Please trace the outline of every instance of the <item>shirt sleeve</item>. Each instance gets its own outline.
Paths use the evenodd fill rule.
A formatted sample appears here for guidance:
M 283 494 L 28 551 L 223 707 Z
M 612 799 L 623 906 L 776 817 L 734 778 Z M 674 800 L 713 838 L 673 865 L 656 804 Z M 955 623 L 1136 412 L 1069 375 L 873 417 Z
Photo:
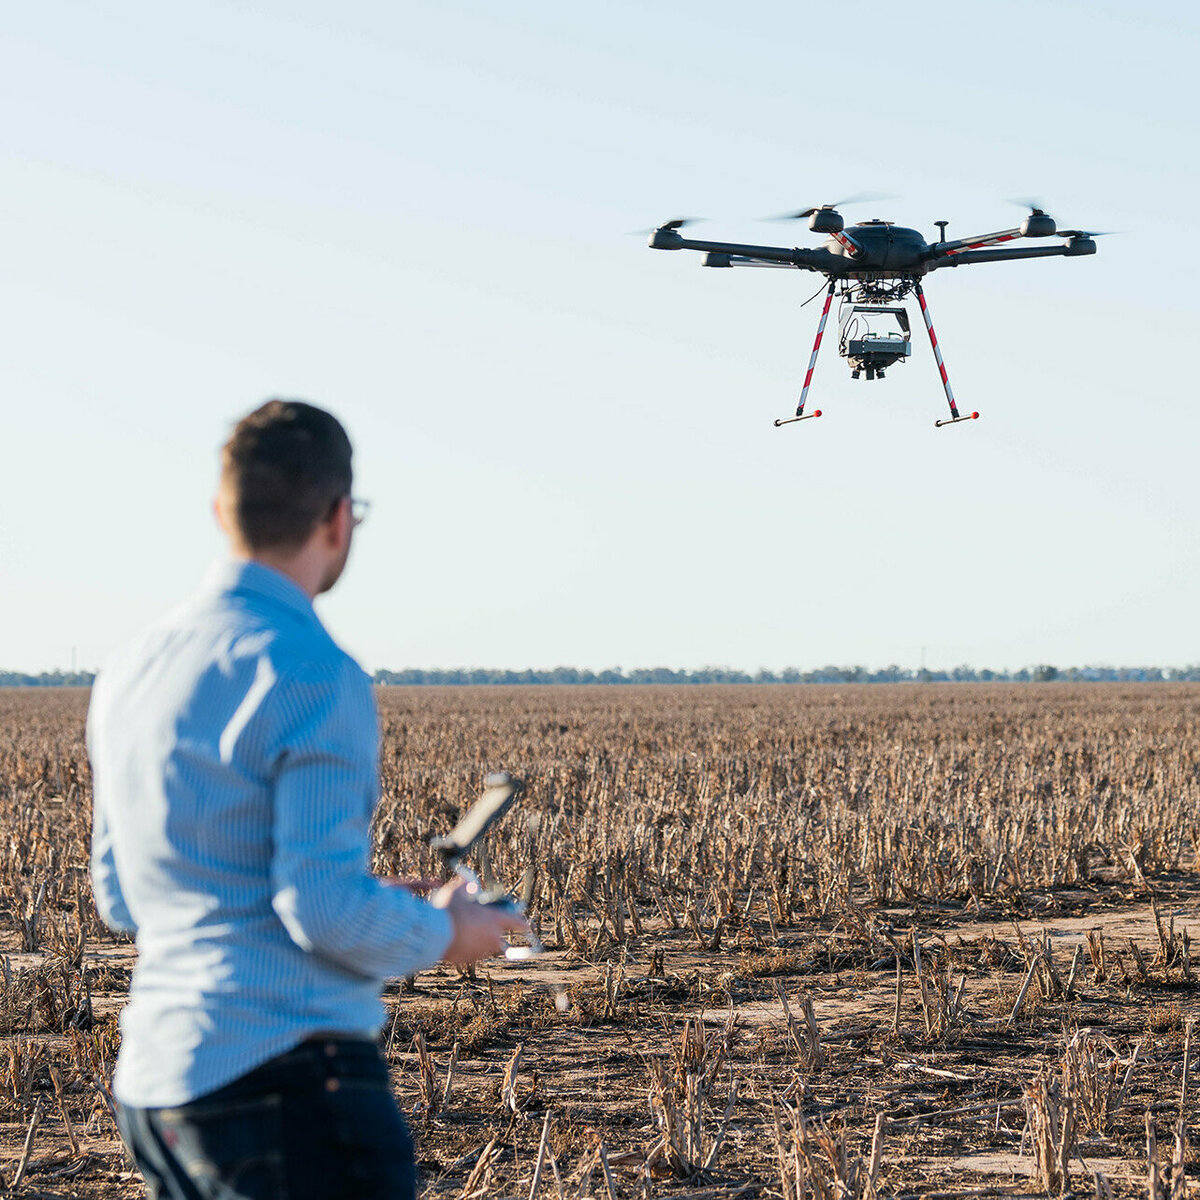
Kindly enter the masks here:
M 90 867 L 94 898 L 98 912 L 107 926 L 116 932 L 136 934 L 136 924 L 130 913 L 122 891 L 115 859 L 113 841 L 106 811 L 107 800 L 96 755 L 96 729 L 98 691 L 94 691 L 88 714 L 87 733 L 89 756 L 93 770 L 93 822 Z
M 437 963 L 453 936 L 450 917 L 403 889 L 389 886 L 369 872 L 370 822 L 378 791 L 378 720 L 370 684 L 356 664 L 347 660 L 329 667 L 282 673 L 270 695 L 274 843 L 271 873 L 274 909 L 294 942 L 304 950 L 334 962 L 347 971 L 378 980 L 412 973 Z

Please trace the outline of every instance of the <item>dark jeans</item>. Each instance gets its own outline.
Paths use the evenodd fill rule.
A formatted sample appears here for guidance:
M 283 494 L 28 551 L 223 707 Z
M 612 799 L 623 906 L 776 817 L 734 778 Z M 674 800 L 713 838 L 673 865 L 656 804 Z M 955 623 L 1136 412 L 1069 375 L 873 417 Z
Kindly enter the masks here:
M 143 1109 L 118 1106 L 121 1133 L 146 1181 L 149 1197 L 159 1200 L 413 1200 L 416 1183 L 412 1141 L 389 1088 L 386 1067 L 375 1045 L 364 1040 L 309 1040 L 212 1093 L 177 1108 Z

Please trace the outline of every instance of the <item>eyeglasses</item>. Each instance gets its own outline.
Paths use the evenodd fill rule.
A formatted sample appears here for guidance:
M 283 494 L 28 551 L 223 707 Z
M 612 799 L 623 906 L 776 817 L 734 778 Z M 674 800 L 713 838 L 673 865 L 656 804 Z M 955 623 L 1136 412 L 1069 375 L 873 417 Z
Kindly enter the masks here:
M 327 521 L 332 521 L 337 515 L 344 501 L 349 501 L 352 528 L 359 526 L 366 520 L 370 507 L 370 501 L 351 496 L 343 495 L 334 500 L 325 519 Z

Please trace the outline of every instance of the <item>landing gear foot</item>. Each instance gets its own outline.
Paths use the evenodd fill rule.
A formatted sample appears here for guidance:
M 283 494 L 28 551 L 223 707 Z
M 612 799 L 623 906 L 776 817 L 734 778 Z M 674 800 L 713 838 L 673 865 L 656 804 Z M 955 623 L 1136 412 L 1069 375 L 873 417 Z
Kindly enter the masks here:
M 773 422 L 775 427 L 780 427 L 784 425 L 808 419 L 816 418 L 822 416 L 822 410 L 817 409 L 810 413 L 806 414 L 799 414 L 791 418 L 783 419 L 777 419 Z

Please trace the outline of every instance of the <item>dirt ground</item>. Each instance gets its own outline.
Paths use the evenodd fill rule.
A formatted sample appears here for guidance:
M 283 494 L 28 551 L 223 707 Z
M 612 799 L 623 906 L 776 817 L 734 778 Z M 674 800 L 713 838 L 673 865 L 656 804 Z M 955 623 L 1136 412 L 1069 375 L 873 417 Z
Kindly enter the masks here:
M 1038 1185 L 1028 1092 L 1040 1072 L 1057 1073 L 1071 1037 L 1093 1036 L 1123 1079 L 1136 1046 L 1137 1058 L 1123 1104 L 1103 1131 L 1082 1127 L 1069 1166 L 1069 1189 L 1092 1193 L 1100 1171 L 1117 1194 L 1145 1194 L 1148 1175 L 1146 1113 L 1155 1120 L 1163 1165 L 1173 1152 L 1183 1081 L 1185 1031 L 1200 1007 L 1196 983 L 1161 964 L 1160 925 L 1179 936 L 1194 920 L 1200 903 L 1200 879 L 1183 876 L 1156 882 L 1155 910 L 1134 883 L 1116 883 L 1025 898 L 1034 911 L 1018 914 L 950 906 L 873 912 L 900 949 L 898 1009 L 896 956 L 865 961 L 862 939 L 842 921 L 801 920 L 770 939 L 766 921 L 730 922 L 713 949 L 713 930 L 668 929 L 663 922 L 646 922 L 642 936 L 592 961 L 555 947 L 529 964 L 488 963 L 471 978 L 437 969 L 389 990 L 386 1043 L 395 1089 L 414 1129 L 425 1195 L 528 1195 L 544 1132 L 547 1144 L 538 1188 L 546 1195 L 672 1195 L 781 1195 L 777 1123 L 787 1132 L 786 1105 L 802 1106 L 810 1129 L 832 1137 L 848 1164 L 867 1155 L 878 1115 L 885 1117 L 877 1190 L 892 1195 L 1046 1194 Z M 25 1156 L 21 1195 L 131 1198 L 142 1194 L 103 1104 L 61 1106 L 45 1095 L 29 1152 L 27 1120 L 0 1123 L 0 1171 L 10 1184 Z M 651 1151 L 662 1140 L 652 1104 L 656 1064 L 664 1069 L 668 1097 L 675 1072 L 688 1054 L 719 1063 L 701 1105 L 703 1122 L 694 1172 Z M 102 1035 L 122 1004 L 133 954 L 116 943 L 87 953 L 95 1027 Z M 941 1032 L 927 1023 L 911 951 L 915 928 L 926 981 L 947 967 L 953 993 L 963 979 L 959 1013 Z M 1047 947 L 1048 973 L 1035 974 L 1014 1021 L 1012 1014 L 1034 947 Z M 45 962 L 9 947 L 6 968 L 14 974 Z M 1086 949 L 1089 932 L 1106 947 L 1103 971 Z M 811 999 L 815 1038 L 803 1034 L 805 997 Z M 70 1036 L 37 1038 L 68 1054 Z M 723 1123 L 722 1144 L 709 1167 L 703 1164 Z M 32 1039 L 15 1036 L 3 1048 L 11 1056 Z M 1192 1129 L 1194 1106 L 1189 1094 L 1182 1112 Z M 62 1109 L 71 1119 L 77 1152 L 70 1143 Z M 1189 1148 L 1184 1157 L 1189 1178 L 1197 1167 Z
M 388 986 L 383 1046 L 415 1137 L 425 1198 L 760 1197 L 794 1200 L 1061 1195 L 1184 1200 L 1197 1181 L 1193 1024 L 1200 1002 L 1191 938 L 1200 923 L 1200 685 L 902 686 L 898 687 L 382 689 L 382 798 L 373 836 L 376 871 L 431 871 L 425 837 L 448 828 L 493 764 L 512 765 L 530 781 L 520 804 L 489 839 L 497 876 L 515 882 L 533 870 L 533 915 L 547 951 L 529 963 L 490 962 L 471 974 L 436 969 Z M 99 923 L 86 878 L 92 783 L 82 742 L 86 692 L 0 697 L 0 1191 L 27 1197 L 133 1198 L 143 1193 L 119 1146 L 108 1091 L 134 952 Z
M 802 1106 L 808 1123 L 832 1133 L 845 1157 L 865 1156 L 878 1116 L 884 1117 L 879 1193 L 924 1195 L 989 1189 L 1041 1195 L 1028 1123 L 1030 1087 L 1040 1072 L 1058 1073 L 1065 1044 L 1081 1034 L 1110 1049 L 1102 1064 L 1123 1078 L 1136 1046 L 1137 1056 L 1123 1106 L 1101 1131 L 1082 1129 L 1069 1169 L 1071 1188 L 1093 1191 L 1100 1171 L 1115 1191 L 1144 1194 L 1147 1182 L 1146 1112 L 1152 1113 L 1165 1145 L 1180 1115 L 1185 1033 L 1200 1004 L 1193 981 L 1151 965 L 1160 944 L 1153 907 L 1121 885 L 1041 897 L 1043 912 L 1033 919 L 949 910 L 880 912 L 901 949 L 899 1007 L 895 958 L 865 962 L 851 938 L 840 948 L 836 928 L 800 928 L 769 951 L 758 950 L 750 921 L 717 950 L 701 950 L 695 933 L 656 931 L 622 960 L 580 965 L 553 952 L 532 968 L 490 970 L 494 993 L 429 974 L 418 985 L 430 998 L 474 994 L 486 1027 L 446 1030 L 419 1001 L 398 1007 L 395 1045 L 423 1031 L 441 1079 L 453 1040 L 480 1039 L 447 1106 L 436 1113 L 421 1112 L 420 1066 L 411 1050 L 399 1056 L 397 1088 L 414 1117 L 428 1192 L 460 1195 L 471 1157 L 505 1125 L 492 1183 L 500 1195 L 525 1192 L 544 1119 L 566 1194 L 587 1171 L 595 1144 L 603 1140 L 618 1194 L 780 1193 L 775 1127 L 785 1103 Z M 654 1061 L 678 1064 L 684 1028 L 699 1017 L 711 1042 L 728 1036 L 725 1071 L 738 1085 L 723 1144 L 712 1167 L 687 1180 L 648 1158 L 659 1139 L 650 1102 Z M 925 1020 L 910 948 L 915 927 L 926 974 L 948 964 L 952 989 L 962 977 L 961 1014 L 940 1033 Z M 1181 927 L 1197 910 L 1200 880 L 1181 878 L 1162 883 L 1156 901 L 1161 921 Z M 496 1093 L 517 1044 L 522 1047 L 515 1114 Z M 1037 974 L 1012 1020 L 1033 945 L 1045 945 L 1051 972 Z M 706 1118 L 711 1131 L 719 1127 L 729 1094 L 718 1073 Z M 794 1032 L 806 997 L 812 999 L 816 1054 Z M 1108 948 L 1102 982 L 1085 948 L 1088 931 Z M 570 1006 L 561 1014 L 533 1001 L 538 995 L 565 995 Z M 616 1001 L 604 1011 L 605 977 Z M 1076 948 L 1081 957 L 1067 993 Z

